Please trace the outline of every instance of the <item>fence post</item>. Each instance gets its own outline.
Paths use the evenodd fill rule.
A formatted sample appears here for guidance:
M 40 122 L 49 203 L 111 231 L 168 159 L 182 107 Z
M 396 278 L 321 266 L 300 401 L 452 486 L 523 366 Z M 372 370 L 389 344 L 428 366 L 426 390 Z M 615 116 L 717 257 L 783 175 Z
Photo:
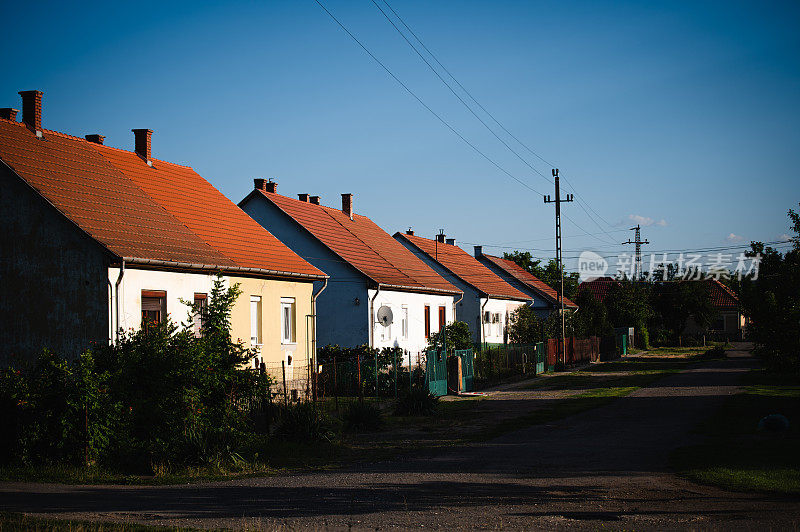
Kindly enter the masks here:
M 357 361 L 358 369 L 357 373 L 358 381 L 358 389 L 359 401 L 363 403 L 363 394 L 361 374 L 361 357 L 360 352 L 357 355 Z
M 394 360 L 393 367 L 395 376 L 394 381 L 394 393 L 396 399 L 398 395 L 397 384 L 398 377 L 397 358 L 397 351 L 398 347 L 393 350 L 394 354 Z
M 282 378 L 284 395 L 284 399 L 285 405 L 289 405 L 288 404 L 287 385 L 286 382 L 285 360 L 281 360 L 282 368 Z
M 337 412 L 339 411 L 338 390 L 337 360 L 334 355 L 333 362 L 334 383 L 334 387 L 335 407 Z
M 375 391 L 375 396 L 377 400 L 379 396 L 379 385 L 378 364 L 378 351 L 376 348 L 375 353 L 375 386 L 376 390 Z
M 411 393 L 413 390 L 412 368 L 411 354 L 410 351 L 408 355 L 409 359 L 409 392 Z

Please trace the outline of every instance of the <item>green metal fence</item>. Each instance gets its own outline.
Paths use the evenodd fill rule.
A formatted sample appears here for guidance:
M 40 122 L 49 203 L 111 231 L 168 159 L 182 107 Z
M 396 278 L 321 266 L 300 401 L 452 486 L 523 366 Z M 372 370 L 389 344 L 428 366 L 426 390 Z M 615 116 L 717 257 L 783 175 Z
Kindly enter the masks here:
M 474 391 L 474 353 L 472 349 L 465 350 L 456 350 L 454 354 L 461 359 L 462 381 L 462 391 L 469 392 Z
M 426 373 L 425 377 L 430 393 L 437 396 L 442 396 L 447 395 L 447 370 L 446 357 L 442 351 L 431 350 L 427 352 L 426 361 Z

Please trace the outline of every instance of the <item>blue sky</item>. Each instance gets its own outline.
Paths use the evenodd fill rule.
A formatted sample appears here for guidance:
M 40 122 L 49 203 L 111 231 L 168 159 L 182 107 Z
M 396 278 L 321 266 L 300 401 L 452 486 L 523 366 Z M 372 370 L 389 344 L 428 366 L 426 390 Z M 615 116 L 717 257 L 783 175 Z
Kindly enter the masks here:
M 473 151 L 429 113 L 358 47 L 313 0 L 264 2 L 167 2 L 105 3 L 21 2 L 4 4 L 6 27 L 0 36 L 0 106 L 20 107 L 17 90 L 44 90 L 44 127 L 74 134 L 103 133 L 109 145 L 132 149 L 132 128 L 153 128 L 153 156 L 192 166 L 235 202 L 248 194 L 254 177 L 274 177 L 282 194 L 321 194 L 323 203 L 339 206 L 341 192 L 355 193 L 355 208 L 392 233 L 412 226 L 418 234 L 433 236 L 440 228 L 468 249 L 476 242 L 497 253 L 516 247 L 546 258 L 553 255 L 553 210 L 537 193 L 517 183 Z M 798 204 L 800 155 L 800 3 L 717 2 L 424 2 L 393 0 L 391 5 L 456 77 L 505 127 L 546 160 L 555 164 L 591 208 L 594 220 L 576 203 L 565 205 L 564 246 L 568 259 L 584 248 L 613 255 L 632 233 L 624 231 L 637 216 L 652 250 L 706 248 L 756 240 L 773 241 L 788 232 L 786 211 Z M 427 68 L 370 1 L 323 0 L 324 4 L 411 89 L 474 145 L 535 191 L 552 195 L 552 187 L 494 138 Z M 507 139 L 526 161 L 548 177 L 551 167 Z

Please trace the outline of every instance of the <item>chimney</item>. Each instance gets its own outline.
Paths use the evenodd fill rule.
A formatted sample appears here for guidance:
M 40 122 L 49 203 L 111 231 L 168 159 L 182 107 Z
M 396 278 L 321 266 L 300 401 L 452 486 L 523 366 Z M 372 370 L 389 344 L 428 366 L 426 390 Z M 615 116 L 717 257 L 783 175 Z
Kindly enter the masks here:
M 87 134 L 86 136 L 85 134 L 85 139 L 90 142 L 102 145 L 104 144 L 105 135 L 96 134 Z
M 41 102 L 43 93 L 37 90 L 19 91 L 22 98 L 22 110 L 23 114 L 22 121 L 39 136 L 41 136 L 42 126 L 41 122 L 42 116 Z
M 344 193 L 340 196 L 342 196 L 342 212 L 348 216 L 352 221 L 353 217 L 353 193 Z
M 315 205 L 320 205 L 320 196 L 316 195 L 314 196 L 310 196 L 310 203 L 314 204 Z
M 455 246 L 455 239 L 453 238 L 447 238 L 446 241 L 447 244 L 450 245 Z
M 150 165 L 152 165 L 151 160 L 151 139 L 153 131 L 149 129 L 131 129 L 135 136 L 135 152 Z
M 444 243 L 446 238 L 446 236 L 443 231 L 444 230 L 440 230 L 440 233 L 436 235 L 436 236 L 435 240 L 440 243 Z
M 406 232 L 407 235 L 414 236 L 414 232 L 410 227 Z
M 271 180 L 267 180 L 262 178 L 254 178 L 254 188 L 263 192 L 267 192 L 276 193 L 277 188 L 277 184 Z
M 477 259 L 478 258 L 482 256 L 482 246 L 478 245 L 474 246 L 474 255 Z
M 299 194 L 298 195 L 298 199 L 303 202 L 309 202 L 309 194 L 305 193 L 301 193 Z
M 0 117 L 7 120 L 16 121 L 16 117 L 19 110 L 12 108 L 0 108 Z

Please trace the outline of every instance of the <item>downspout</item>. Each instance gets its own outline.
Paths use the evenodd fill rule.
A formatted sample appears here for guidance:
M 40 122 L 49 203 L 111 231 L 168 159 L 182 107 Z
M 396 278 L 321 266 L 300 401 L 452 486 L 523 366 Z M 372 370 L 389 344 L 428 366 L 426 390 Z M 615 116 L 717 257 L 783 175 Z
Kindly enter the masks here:
M 312 362 L 314 374 L 315 375 L 313 392 L 314 394 L 314 400 L 316 400 L 316 373 L 318 368 L 317 365 L 317 324 L 316 301 L 320 294 L 327 288 L 328 278 L 326 277 L 322 286 L 316 294 L 312 290 L 311 301 L 311 311 L 313 322 L 313 329 L 311 341 L 312 345 Z
M 113 286 L 111 280 L 107 278 L 108 290 L 108 311 L 109 323 L 108 338 L 109 342 L 113 342 L 114 332 L 113 334 L 114 328 L 113 320 L 114 318 L 114 295 Z
M 481 305 L 480 315 L 481 329 L 480 333 L 481 343 L 482 348 L 485 341 L 484 331 L 485 327 L 484 322 L 484 307 L 488 304 L 489 298 L 488 293 L 486 299 L 483 305 Z
M 457 321 L 456 320 L 457 312 L 457 305 L 462 301 L 464 297 L 464 293 L 462 292 L 460 298 L 456 301 L 454 301 L 453 306 L 453 322 Z
M 114 334 L 115 341 L 119 341 L 120 318 L 119 320 L 120 312 L 120 305 L 119 288 L 123 278 L 125 271 L 125 260 L 123 257 L 121 264 L 120 271 L 117 279 L 115 283 L 115 306 L 116 318 L 117 322 Z
M 381 290 L 381 286 L 378 282 L 376 294 L 370 299 L 370 347 L 374 349 L 374 322 L 375 324 L 374 317 L 374 302 Z

